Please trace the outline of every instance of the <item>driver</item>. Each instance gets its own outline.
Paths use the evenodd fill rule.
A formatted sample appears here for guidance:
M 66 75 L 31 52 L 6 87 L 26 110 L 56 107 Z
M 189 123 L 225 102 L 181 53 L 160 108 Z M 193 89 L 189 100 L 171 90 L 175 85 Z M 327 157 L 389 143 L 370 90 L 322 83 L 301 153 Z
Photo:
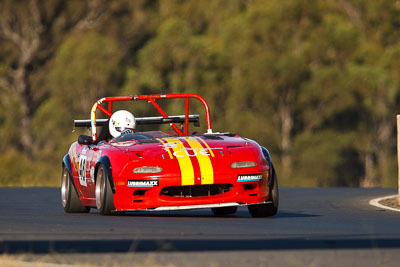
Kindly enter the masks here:
M 136 120 L 134 116 L 128 111 L 124 110 L 119 110 L 112 114 L 110 118 L 109 127 L 110 134 L 115 138 L 129 134 L 133 134 L 135 129 L 136 124 Z

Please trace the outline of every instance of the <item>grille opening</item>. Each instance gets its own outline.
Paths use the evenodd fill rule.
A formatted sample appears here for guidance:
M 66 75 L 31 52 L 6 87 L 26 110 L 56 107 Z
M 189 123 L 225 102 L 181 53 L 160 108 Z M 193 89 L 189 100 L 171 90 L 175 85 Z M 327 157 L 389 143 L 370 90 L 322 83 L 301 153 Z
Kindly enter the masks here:
M 243 186 L 246 191 L 248 190 L 252 190 L 256 188 L 257 186 L 257 184 L 253 183 L 249 184 L 244 184 Z
M 163 195 L 174 197 L 184 197 L 182 198 L 198 197 L 211 196 L 221 194 L 228 192 L 233 189 L 232 188 L 232 184 L 216 184 L 212 185 L 203 185 L 183 186 L 179 186 L 167 187 L 163 188 L 163 189 L 160 194 Z
M 134 200 L 132 201 L 138 203 L 139 202 L 143 202 L 143 200 Z
M 149 191 L 149 189 L 138 189 L 140 190 L 136 190 L 133 192 L 133 196 L 144 196 L 147 191 Z
M 249 196 L 257 196 L 259 194 L 249 194 Z

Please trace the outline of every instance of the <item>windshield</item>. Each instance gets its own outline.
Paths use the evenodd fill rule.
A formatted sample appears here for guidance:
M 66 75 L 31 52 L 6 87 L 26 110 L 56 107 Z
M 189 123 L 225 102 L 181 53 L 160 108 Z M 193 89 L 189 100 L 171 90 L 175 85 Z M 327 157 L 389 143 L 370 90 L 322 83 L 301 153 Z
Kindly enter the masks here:
M 131 132 L 122 133 L 119 137 L 111 139 L 110 142 L 112 143 L 116 142 L 120 142 L 136 140 L 152 139 L 157 138 L 163 138 L 171 136 L 172 135 L 165 132 L 159 131 L 150 131 L 148 132 L 139 132 L 135 133 Z

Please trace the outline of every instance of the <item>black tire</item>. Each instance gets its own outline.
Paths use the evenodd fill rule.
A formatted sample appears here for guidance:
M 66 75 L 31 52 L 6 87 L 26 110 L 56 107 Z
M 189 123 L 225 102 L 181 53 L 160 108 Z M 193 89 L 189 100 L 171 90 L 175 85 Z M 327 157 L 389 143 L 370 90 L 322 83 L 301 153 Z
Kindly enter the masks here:
M 219 216 L 229 215 L 234 214 L 237 212 L 237 206 L 231 206 L 229 207 L 212 208 L 211 209 L 214 215 Z
M 96 205 L 98 210 L 101 215 L 114 215 L 116 214 L 115 209 L 113 198 L 113 192 L 112 192 L 110 183 L 108 177 L 102 164 L 100 164 L 97 171 L 96 180 L 95 194 L 96 196 Z
M 82 205 L 78 194 L 73 184 L 72 179 L 66 167 L 64 167 L 63 170 L 61 180 L 61 199 L 64 210 L 67 213 L 88 213 L 90 210 L 90 208 Z
M 272 182 L 272 189 L 270 186 L 270 196 L 269 201 L 271 201 L 271 203 L 261 204 L 250 205 L 249 204 L 248 209 L 252 217 L 268 217 L 276 215 L 278 210 L 279 204 L 279 189 L 277 177 L 273 165 L 272 167 L 271 176 Z

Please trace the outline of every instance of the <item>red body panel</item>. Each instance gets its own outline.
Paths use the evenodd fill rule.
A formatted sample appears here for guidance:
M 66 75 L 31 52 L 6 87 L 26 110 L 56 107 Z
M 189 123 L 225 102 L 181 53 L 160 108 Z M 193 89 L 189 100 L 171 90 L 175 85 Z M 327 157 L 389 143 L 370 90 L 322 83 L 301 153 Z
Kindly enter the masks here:
M 83 145 L 76 142 L 72 144 L 68 152 L 70 161 L 73 180 L 81 201 L 84 206 L 96 207 L 95 182 L 98 164 L 107 164 L 106 172 L 111 173 L 110 184 L 115 190 L 112 195 L 116 211 L 156 209 L 162 207 L 169 207 L 174 208 L 195 206 L 210 207 L 219 207 L 213 204 L 227 204 L 242 205 L 264 203 L 270 200 L 269 175 L 271 167 L 266 159 L 260 146 L 254 141 L 230 134 L 213 133 L 211 126 L 210 113 L 207 102 L 200 95 L 184 93 L 178 94 L 144 95 L 113 97 L 106 97 L 99 100 L 93 105 L 91 112 L 91 119 L 79 122 L 80 127 L 91 125 L 91 141 Z M 96 120 L 96 111 L 100 109 L 109 119 L 112 114 L 113 103 L 117 101 L 146 101 L 161 114 L 161 124 L 163 120 L 171 126 L 175 133 L 157 131 L 140 133 L 142 137 L 137 140 L 118 142 L 101 142 L 97 144 L 97 123 L 102 120 Z M 194 134 L 189 132 L 189 99 L 200 101 L 204 108 L 207 134 Z M 173 122 L 163 109 L 155 101 L 176 98 L 184 99 L 184 105 L 185 115 Z M 145 166 L 140 171 L 151 169 L 152 173 L 138 173 L 138 169 Z M 184 123 L 184 128 L 179 129 L 175 123 Z M 106 163 L 99 161 L 108 158 Z
M 219 134 L 207 135 L 198 134 L 183 136 L 179 135 L 162 138 L 147 139 L 143 142 L 139 140 L 113 143 L 104 142 L 97 145 L 81 145 L 76 142 L 71 145 L 69 152 L 71 162 L 73 178 L 83 205 L 95 207 L 95 172 L 100 157 L 107 156 L 110 160 L 112 172 L 112 178 L 115 185 L 114 202 L 117 211 L 152 209 L 160 207 L 227 203 L 250 204 L 266 202 L 269 198 L 268 176 L 270 167 L 257 142 L 237 136 Z M 191 196 L 178 196 L 165 187 L 186 187 L 191 185 L 203 188 L 211 188 L 215 185 L 229 185 L 226 193 L 210 193 L 209 189 L 209 195 Z M 132 172 L 136 167 L 155 166 L 162 168 L 162 172 L 151 174 L 140 174 Z M 256 167 L 241 168 L 237 169 L 230 166 L 234 162 L 242 162 L 251 161 L 256 163 Z M 244 181 L 238 181 L 238 175 L 244 175 Z M 142 182 L 158 180 L 156 184 Z M 197 189 L 193 186 L 190 190 Z M 159 132 L 162 137 L 163 132 Z

